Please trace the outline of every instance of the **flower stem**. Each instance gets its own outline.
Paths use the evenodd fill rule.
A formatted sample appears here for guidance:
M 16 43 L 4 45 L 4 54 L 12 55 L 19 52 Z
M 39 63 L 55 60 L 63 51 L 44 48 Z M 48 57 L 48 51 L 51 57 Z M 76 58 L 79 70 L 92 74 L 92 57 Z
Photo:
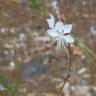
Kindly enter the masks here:
M 72 68 L 72 63 L 71 65 L 72 59 L 72 54 L 70 44 L 68 46 L 69 56 L 69 60 L 68 69 L 69 67 L 67 74 L 67 75 L 62 86 L 61 87 L 60 91 L 59 96 L 64 96 L 64 94 L 63 90 L 65 85 L 67 81 L 69 81 L 70 76 Z
M 64 0 L 60 0 L 61 10 L 60 9 L 61 13 L 60 11 L 61 15 L 61 17 L 64 13 Z

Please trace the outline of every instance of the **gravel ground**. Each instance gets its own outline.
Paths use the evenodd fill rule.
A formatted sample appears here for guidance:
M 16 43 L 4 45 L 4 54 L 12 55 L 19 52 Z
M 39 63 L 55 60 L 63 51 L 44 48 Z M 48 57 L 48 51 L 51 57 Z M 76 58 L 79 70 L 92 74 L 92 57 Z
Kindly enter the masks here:
M 68 62 L 68 57 L 65 51 L 67 51 L 66 50 L 58 52 L 56 50 L 56 45 L 52 46 L 49 42 L 50 41 L 43 41 L 43 35 L 40 33 L 45 32 L 45 29 L 47 25 L 45 22 L 45 25 L 37 18 L 33 16 L 31 11 L 29 10 L 28 6 L 23 5 L 22 2 L 18 2 L 10 0 L 6 1 L 1 0 L 0 3 L 0 14 L 1 12 L 0 19 L 0 82 L 2 81 L 2 84 L 0 83 L 0 96 L 7 96 L 8 90 L 9 92 L 7 84 L 11 84 L 10 81 L 12 81 L 12 84 L 15 85 L 16 89 L 16 96 L 57 96 L 57 92 L 60 90 L 60 86 L 63 84 L 63 80 L 66 75 L 67 68 Z M 71 2 L 71 0 L 66 0 L 65 5 L 65 9 L 67 19 L 66 22 L 70 22 L 74 25 L 73 27 L 74 35 L 76 36 L 87 45 L 95 54 L 96 52 L 96 47 L 95 43 L 96 43 L 95 37 L 96 37 L 95 31 L 96 23 L 95 24 L 96 16 L 95 7 L 96 3 L 95 0 L 86 0 L 88 1 L 82 0 L 74 0 L 74 3 Z M 66 83 L 66 85 L 64 89 L 65 96 L 96 96 L 96 71 L 95 67 L 91 64 L 90 56 L 90 58 L 87 58 L 80 48 L 74 46 L 73 51 L 73 61 L 72 63 L 73 67 L 73 71 L 70 78 L 70 81 Z M 42 26 L 46 26 L 43 29 Z M 35 26 L 36 30 L 33 28 Z

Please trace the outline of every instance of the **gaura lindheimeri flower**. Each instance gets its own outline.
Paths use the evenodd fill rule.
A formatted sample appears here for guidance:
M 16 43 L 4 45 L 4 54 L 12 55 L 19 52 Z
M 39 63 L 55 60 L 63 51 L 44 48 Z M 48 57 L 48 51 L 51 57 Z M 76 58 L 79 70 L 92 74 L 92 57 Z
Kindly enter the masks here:
M 47 20 L 50 30 L 49 28 L 47 31 L 48 36 L 52 38 L 52 40 L 57 42 L 58 47 L 62 48 L 61 47 L 63 48 L 65 44 L 66 46 L 69 44 L 70 44 L 74 42 L 74 40 L 69 34 L 72 30 L 72 24 L 64 24 L 63 20 L 60 19 L 59 21 L 55 23 L 55 19 L 53 15 L 51 14 L 50 13 L 50 18 L 48 19 Z

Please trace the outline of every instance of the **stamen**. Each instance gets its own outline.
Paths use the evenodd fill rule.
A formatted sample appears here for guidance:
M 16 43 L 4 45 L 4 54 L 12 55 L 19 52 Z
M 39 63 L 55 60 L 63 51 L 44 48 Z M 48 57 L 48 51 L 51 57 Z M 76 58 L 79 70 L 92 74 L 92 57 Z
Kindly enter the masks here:
M 63 33 L 63 36 L 66 35 L 70 34 L 68 33 Z

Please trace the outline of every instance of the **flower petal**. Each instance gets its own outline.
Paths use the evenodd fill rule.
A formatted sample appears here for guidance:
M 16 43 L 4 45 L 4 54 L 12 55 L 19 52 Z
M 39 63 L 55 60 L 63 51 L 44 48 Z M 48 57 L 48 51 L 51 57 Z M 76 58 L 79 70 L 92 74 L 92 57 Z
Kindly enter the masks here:
M 73 43 L 74 42 L 74 38 L 73 40 L 72 36 L 68 35 L 62 37 L 64 38 L 66 43 Z
M 64 33 L 70 33 L 72 30 L 72 24 L 65 24 L 64 27 Z
M 51 14 L 50 13 L 50 17 L 51 18 L 47 19 L 48 24 L 50 28 L 53 28 L 55 23 L 55 19 L 53 15 Z
M 54 29 L 51 29 L 47 30 L 49 36 L 50 36 L 54 38 L 59 35 L 57 31 Z
M 61 33 L 64 31 L 64 26 L 63 22 L 59 21 L 58 21 L 55 26 L 55 29 Z

